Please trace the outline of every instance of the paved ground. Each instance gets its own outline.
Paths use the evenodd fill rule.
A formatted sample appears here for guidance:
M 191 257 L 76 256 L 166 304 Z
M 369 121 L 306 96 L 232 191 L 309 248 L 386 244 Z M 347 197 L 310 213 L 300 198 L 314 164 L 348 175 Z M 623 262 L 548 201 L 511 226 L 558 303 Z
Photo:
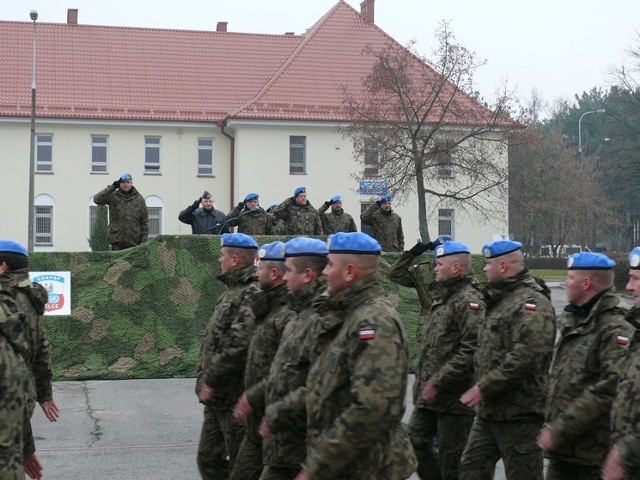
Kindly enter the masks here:
M 61 410 L 59 422 L 50 424 L 39 409 L 35 413 L 33 423 L 39 455 L 44 465 L 46 480 L 187 480 L 199 478 L 195 461 L 196 449 L 202 417 L 202 408 L 195 399 L 193 379 L 56 382 L 54 396 Z M 554 307 L 559 308 L 565 305 L 564 291 L 559 284 L 552 284 Z M 496 472 L 496 480 L 505 478 L 500 464 Z M 407 419 L 412 405 L 407 405 Z

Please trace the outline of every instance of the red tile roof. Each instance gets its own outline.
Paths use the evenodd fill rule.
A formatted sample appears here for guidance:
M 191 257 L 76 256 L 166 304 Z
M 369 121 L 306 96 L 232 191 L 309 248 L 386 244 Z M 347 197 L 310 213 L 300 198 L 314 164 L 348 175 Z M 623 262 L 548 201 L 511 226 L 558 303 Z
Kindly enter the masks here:
M 339 2 L 304 35 L 277 35 L 114 27 L 43 23 L 38 23 L 37 80 L 37 115 L 42 117 L 137 120 L 204 121 L 220 122 L 229 118 L 279 119 L 339 121 L 347 119 L 343 106 L 343 87 L 360 88 L 363 78 L 373 69 L 374 57 L 363 54 L 365 47 L 382 48 L 395 41 L 373 24 L 367 24 L 359 13 L 343 1 Z M 0 116 L 30 116 L 31 95 L 32 23 L 0 21 Z M 464 94 L 459 98 L 469 112 L 469 118 L 487 116 L 490 112 Z

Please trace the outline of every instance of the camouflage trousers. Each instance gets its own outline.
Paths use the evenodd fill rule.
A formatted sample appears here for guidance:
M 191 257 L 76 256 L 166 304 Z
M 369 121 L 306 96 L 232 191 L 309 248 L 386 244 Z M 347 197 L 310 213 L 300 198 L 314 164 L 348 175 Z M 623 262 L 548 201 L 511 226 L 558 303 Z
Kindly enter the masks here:
M 265 466 L 262 471 L 259 480 L 294 480 L 296 476 L 300 473 L 301 467 L 294 468 L 290 467 Z
M 204 420 L 198 447 L 197 458 L 198 467 L 201 477 L 205 480 L 225 480 L 229 478 L 229 472 L 233 470 L 234 463 L 244 434 L 244 427 L 235 421 L 231 410 L 218 410 L 206 404 L 204 410 Z
M 414 409 L 408 426 L 408 433 L 417 456 L 418 464 L 417 472 L 421 480 L 457 480 L 461 454 L 464 449 L 473 421 L 473 416 L 453 415 L 418 407 Z M 437 453 L 434 452 L 433 441 L 434 437 L 438 437 L 438 444 Z
M 601 480 L 601 466 L 585 465 L 578 465 L 562 461 L 554 458 L 549 461 L 549 463 L 546 475 L 546 480 Z
M 230 475 L 230 480 L 258 480 L 263 469 L 262 454 L 262 441 L 258 440 L 247 434 L 246 433 L 240 445 L 238 453 Z
M 506 422 L 493 422 L 476 417 L 471 430 L 466 447 L 462 455 L 459 480 L 491 480 L 493 476 L 493 469 L 497 461 L 502 458 L 505 468 L 506 480 L 543 480 L 543 461 L 542 452 L 536 443 L 536 439 L 542 427 L 542 421 L 521 420 Z

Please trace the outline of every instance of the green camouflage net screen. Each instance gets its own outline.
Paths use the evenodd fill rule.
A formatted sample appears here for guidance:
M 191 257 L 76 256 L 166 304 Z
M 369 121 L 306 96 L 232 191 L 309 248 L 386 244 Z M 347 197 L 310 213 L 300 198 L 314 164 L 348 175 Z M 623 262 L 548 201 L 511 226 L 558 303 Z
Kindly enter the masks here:
M 191 377 L 195 375 L 201 336 L 212 310 L 225 286 L 215 278 L 220 272 L 218 260 L 220 248 L 218 236 L 161 236 L 140 246 L 117 252 L 37 252 L 32 255 L 30 265 L 31 271 L 71 271 L 71 316 L 45 316 L 47 332 L 53 351 L 52 362 L 55 380 Z M 420 308 L 415 290 L 393 284 L 383 274 L 383 281 L 403 320 L 411 345 L 411 371 L 415 362 L 416 351 L 415 340 L 416 326 Z M 381 262 L 383 273 L 399 254 L 383 254 Z M 265 236 L 257 239 L 260 244 L 288 238 Z M 474 259 L 474 269 L 481 274 L 482 259 Z

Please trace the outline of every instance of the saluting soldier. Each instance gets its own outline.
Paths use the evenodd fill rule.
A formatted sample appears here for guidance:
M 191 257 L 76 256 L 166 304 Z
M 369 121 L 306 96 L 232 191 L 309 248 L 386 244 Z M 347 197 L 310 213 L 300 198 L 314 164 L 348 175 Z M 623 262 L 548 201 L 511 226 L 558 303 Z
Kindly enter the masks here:
M 372 235 L 380 244 L 384 252 L 402 252 L 404 249 L 404 237 L 401 218 L 397 213 L 393 212 L 391 195 L 383 195 L 371 205 L 361 214 L 360 218 L 363 223 L 371 226 Z
M 321 221 L 317 211 L 307 199 L 307 194 L 306 187 L 302 186 L 295 189 L 293 196 L 286 199 L 271 211 L 271 215 L 274 220 L 279 219 L 283 221 L 286 229 L 285 233 L 288 235 L 322 235 L 323 231 Z
M 318 210 L 322 223 L 324 234 L 329 235 L 338 232 L 353 232 L 358 231 L 352 216 L 344 211 L 343 206 L 342 197 L 339 195 L 335 195 L 329 200 L 324 202 L 324 203 Z
M 259 205 L 259 193 L 252 192 L 246 195 L 243 201 L 231 210 L 227 216 L 227 224 L 232 227 L 235 226 L 238 232 L 250 235 L 268 235 L 272 234 L 271 230 L 272 220 L 265 210 Z

